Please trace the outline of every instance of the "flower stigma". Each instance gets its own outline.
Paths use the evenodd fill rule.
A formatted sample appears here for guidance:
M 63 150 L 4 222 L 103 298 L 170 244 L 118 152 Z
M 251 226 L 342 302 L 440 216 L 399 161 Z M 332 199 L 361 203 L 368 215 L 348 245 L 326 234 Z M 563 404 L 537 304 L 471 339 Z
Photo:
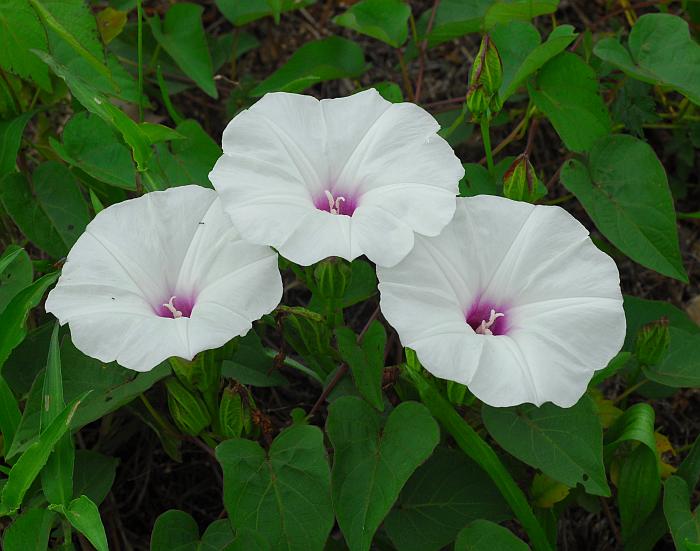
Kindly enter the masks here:
M 346 201 L 345 197 L 341 196 L 334 198 L 333 194 L 329 190 L 325 190 L 324 192 L 329 204 L 329 212 L 332 214 L 340 214 L 341 207 L 341 203 Z
M 488 335 L 493 335 L 493 333 L 490 329 L 499 317 L 504 317 L 504 313 L 496 312 L 494 308 L 490 310 L 490 315 L 488 320 L 482 320 L 479 326 L 475 331 L 477 334 Z
M 168 303 L 163 303 L 162 306 L 169 310 L 172 315 L 174 319 L 180 318 L 184 315 L 181 311 L 176 309 L 173 303 L 174 299 L 177 297 L 172 295 Z

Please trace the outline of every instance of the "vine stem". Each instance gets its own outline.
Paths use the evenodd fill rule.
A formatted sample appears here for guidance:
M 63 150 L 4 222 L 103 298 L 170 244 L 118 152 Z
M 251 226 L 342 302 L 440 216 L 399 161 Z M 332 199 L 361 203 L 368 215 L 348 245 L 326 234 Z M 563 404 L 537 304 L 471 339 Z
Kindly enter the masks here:
M 138 67 L 138 95 L 139 103 L 138 107 L 139 113 L 139 122 L 143 122 L 143 85 L 144 81 L 143 68 L 143 17 L 142 0 L 136 0 L 137 8 L 137 45 Z
M 414 101 L 415 103 L 419 103 L 421 94 L 425 68 L 425 60 L 428 43 L 428 38 L 432 30 L 440 0 L 434 0 L 434 2 L 424 38 L 420 44 L 419 65 L 419 70 L 416 82 Z
M 481 118 L 480 124 L 482 137 L 485 153 L 488 171 L 492 176 L 495 172 L 495 169 L 493 160 L 493 156 L 491 147 L 491 143 L 488 117 L 485 116 Z

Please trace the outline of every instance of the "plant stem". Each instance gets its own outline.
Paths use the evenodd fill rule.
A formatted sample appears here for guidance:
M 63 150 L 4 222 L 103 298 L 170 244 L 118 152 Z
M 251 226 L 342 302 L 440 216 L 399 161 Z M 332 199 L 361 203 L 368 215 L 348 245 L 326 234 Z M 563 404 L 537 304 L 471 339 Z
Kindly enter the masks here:
M 486 157 L 488 171 L 493 177 L 495 170 L 491 145 L 488 117 L 484 116 L 481 120 L 480 124 L 483 143 Z
M 137 46 L 138 68 L 138 96 L 139 102 L 138 106 L 139 112 L 139 121 L 143 123 L 143 81 L 144 77 L 143 72 L 143 19 L 142 0 L 136 0 L 137 8 Z

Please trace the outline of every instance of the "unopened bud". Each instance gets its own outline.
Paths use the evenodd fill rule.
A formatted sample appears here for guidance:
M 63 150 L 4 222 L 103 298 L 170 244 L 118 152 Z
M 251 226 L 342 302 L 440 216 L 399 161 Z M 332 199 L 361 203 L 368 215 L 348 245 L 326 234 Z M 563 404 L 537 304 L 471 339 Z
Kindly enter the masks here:
M 240 393 L 233 389 L 228 387 L 224 389 L 221 399 L 219 410 L 219 422 L 222 434 L 225 438 L 231 438 L 240 437 L 243 431 L 244 425 L 244 404 Z
M 168 404 L 170 412 L 178 428 L 189 435 L 196 436 L 210 424 L 211 418 L 209 413 L 203 401 L 188 390 L 176 379 L 171 377 L 165 381 L 168 397 Z
M 519 201 L 533 202 L 543 196 L 543 185 L 537 177 L 534 167 L 530 162 L 527 155 L 523 154 L 515 159 L 504 175 L 503 179 L 504 189 L 504 194 L 507 198 Z
M 646 325 L 640 329 L 637 335 L 635 349 L 635 353 L 639 362 L 644 365 L 650 366 L 658 364 L 664 357 L 668 349 L 670 342 L 670 336 L 668 324 L 668 319 L 664 317 L 657 321 Z
M 322 261 L 317 265 L 314 271 L 314 276 L 318 290 L 322 298 L 327 299 L 339 299 L 343 297 L 351 278 L 351 268 L 348 262 L 341 259 L 331 258 Z
M 478 85 L 482 86 L 486 95 L 491 96 L 497 94 L 503 80 L 503 69 L 501 59 L 498 50 L 488 34 L 485 34 L 482 39 L 478 53 L 470 71 L 470 87 Z

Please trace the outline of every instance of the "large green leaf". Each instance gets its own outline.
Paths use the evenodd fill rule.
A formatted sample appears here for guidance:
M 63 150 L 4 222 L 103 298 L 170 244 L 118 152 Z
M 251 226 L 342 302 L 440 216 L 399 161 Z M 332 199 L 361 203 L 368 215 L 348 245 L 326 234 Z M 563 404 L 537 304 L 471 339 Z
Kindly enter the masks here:
M 615 38 L 607 38 L 600 41 L 594 49 L 594 53 L 602 59 L 616 66 L 632 77 L 646 82 L 668 86 L 684 94 L 696 104 L 700 104 L 700 45 L 691 37 L 687 22 L 675 15 L 655 13 L 642 15 L 634 25 L 629 36 L 628 48 L 623 47 Z
M 273 442 L 267 454 L 257 442 L 238 438 L 223 442 L 216 449 L 216 455 L 223 468 L 224 480 L 224 502 L 234 529 L 248 529 L 263 535 L 270 543 L 271 549 L 291 551 L 321 551 L 333 525 L 333 514 L 330 493 L 330 476 L 322 432 L 316 427 L 305 425 L 294 425 L 281 433 Z
M 541 470 L 550 477 L 571 487 L 581 483 L 589 494 L 610 496 L 610 490 L 607 484 L 603 461 L 602 428 L 592 400 L 586 394 L 571 408 L 561 408 L 550 403 L 539 407 L 528 405 L 511 408 L 496 408 L 485 405 L 482 411 L 484 422 L 489 432 L 502 448 L 522 461 Z
M 671 476 L 664 485 L 663 510 L 677 550 L 686 549 L 685 542 L 700 543 L 700 520 L 697 509 L 691 512 L 690 503 L 690 492 L 687 483 L 681 478 L 677 476 Z
M 33 268 L 31 259 L 25 250 L 15 245 L 10 245 L 3 253 L 0 257 L 0 313 L 4 310 L 12 299 L 15 296 L 23 289 L 32 283 L 33 277 Z
M 439 427 L 424 405 L 414 402 L 404 402 L 392 411 L 383 427 L 378 414 L 364 401 L 356 397 L 346 396 L 336 400 L 330 405 L 326 431 L 335 451 L 332 473 L 332 491 L 335 510 L 339 525 L 351 551 L 368 551 L 377 529 L 398 497 L 402 488 L 416 468 L 430 456 L 439 439 Z
M 387 337 L 384 328 L 380 323 L 375 321 L 370 326 L 360 343 L 357 342 L 357 337 L 353 331 L 346 327 L 339 327 L 336 331 L 336 339 L 339 351 L 343 359 L 349 365 L 356 386 L 362 396 L 378 410 L 383 411 L 384 407 L 382 391 L 382 380 L 384 369 L 384 355 Z
M 82 112 L 73 116 L 64 128 L 62 136 L 63 143 L 50 139 L 51 146 L 61 157 L 65 161 L 82 170 L 99 181 L 118 187 L 131 190 L 136 190 L 135 171 L 130 150 L 104 121 L 97 116 Z
M 509 517 L 510 510 L 496 487 L 483 470 L 460 451 L 439 447 L 429 460 L 416 470 L 403 489 L 395 506 L 385 520 L 384 527 L 391 540 L 399 551 L 438 551 L 453 541 L 459 532 L 467 523 L 480 518 L 495 521 L 504 520 Z
M 179 510 L 169 510 L 159 516 L 156 520 L 151 534 L 150 551 L 236 551 L 230 546 L 234 541 L 234 534 L 230 522 L 224 519 L 216 521 L 209 526 L 200 540 L 199 527 L 193 518 L 188 514 Z
M 115 458 L 103 455 L 95 451 L 82 449 L 75 452 L 74 480 L 73 481 L 73 496 L 79 496 L 84 495 L 91 499 L 98 507 L 110 491 L 116 475 L 116 470 L 119 460 Z
M 408 22 L 411 12 L 410 7 L 402 0 L 363 0 L 352 5 L 343 13 L 335 17 L 333 21 L 338 24 L 382 41 L 394 47 L 400 47 L 406 40 L 408 36 Z
M 57 511 L 64 515 L 71 525 L 88 539 L 97 551 L 109 551 L 105 530 L 101 520 L 99 511 L 96 505 L 87 497 L 83 495 L 71 501 L 67 506 L 61 505 L 50 505 L 50 509 Z
M 272 91 L 301 92 L 320 82 L 336 79 L 358 77 L 365 71 L 365 60 L 362 48 L 354 42 L 337 36 L 332 36 L 327 38 L 309 42 L 297 49 L 282 67 L 281 67 L 251 91 L 252 97 L 258 97 Z
M 579 56 L 565 51 L 547 62 L 539 72 L 535 85 L 530 88 L 530 95 L 536 106 L 547 116 L 568 149 L 578 152 L 588 151 L 597 139 L 608 135 L 611 130 L 611 120 L 605 104 L 598 91 L 599 85 L 594 71 Z
M 190 77 L 196 84 L 210 96 L 216 99 L 218 94 L 213 78 L 212 62 L 202 21 L 203 6 L 184 2 L 171 5 L 162 22 L 158 16 L 148 20 L 154 36 L 163 49 L 173 58 L 186 75 Z
M 700 327 L 688 317 L 686 313 L 668 302 L 644 299 L 625 294 L 624 299 L 624 307 L 627 324 L 627 332 L 624 349 L 633 352 L 638 331 L 646 324 L 666 318 L 670 328 L 676 328 L 687 333 L 700 333 Z
M 489 29 L 500 23 L 516 20 L 530 20 L 538 16 L 555 12 L 559 4 L 559 0 L 495 0 L 486 12 L 484 20 L 484 26 Z
M 0 516 L 14 513 L 21 506 L 25 494 L 46 463 L 57 442 L 68 432 L 71 421 L 85 394 L 69 403 L 42 433 L 37 441 L 24 452 L 13 466 L 8 476 L 7 481 L 2 490 L 2 500 L 0 504 Z
M 586 162 L 573 160 L 564 165 L 561 174 L 561 180 L 568 190 L 575 194 L 599 229 L 617 248 L 637 262 L 660 273 L 687 282 L 687 277 L 681 261 L 673 202 L 664 169 L 653 150 L 647 143 L 626 135 L 615 135 L 598 140 L 591 149 Z
M 0 0 L 0 67 L 25 79 L 30 79 L 43 89 L 50 92 L 52 88 L 48 68 L 32 53 L 32 49 L 44 50 L 48 48 L 46 33 L 37 15 L 26 0 Z
M 690 333 L 674 328 L 670 328 L 670 342 L 668 351 L 658 365 L 644 366 L 644 374 L 650 379 L 664 385 L 679 388 L 700 386 L 700 333 Z
M 55 282 L 59 274 L 55 272 L 43 276 L 17 294 L 0 315 L 0 326 L 2 330 L 0 334 L 0 368 L 4 364 L 13 349 L 20 344 L 26 335 L 26 329 L 25 324 L 29 311 L 40 302 L 49 286 Z
M 655 509 L 661 490 L 661 483 L 657 453 L 644 445 L 638 445 L 629 455 L 625 457 L 620 468 L 617 486 L 618 491 L 617 498 L 620 515 L 623 538 L 627 541 L 642 527 L 649 516 Z
M 88 208 L 75 178 L 65 166 L 55 161 L 49 161 L 40 165 L 33 173 L 31 189 L 23 174 L 18 173 L 10 174 L 4 179 L 0 191 L 0 199 L 15 223 L 30 240 L 54 257 L 59 258 L 66 255 L 68 251 L 83 232 L 90 219 Z
M 33 112 L 27 112 L 13 119 L 5 121 L 0 121 L 0 179 L 15 170 L 16 160 L 20 145 L 23 132 L 26 125 L 33 115 Z M 3 15 L 0 12 L 0 21 Z
M 261 387 L 280 386 L 286 385 L 288 381 L 274 365 L 273 359 L 266 353 L 259 336 L 255 331 L 251 331 L 238 341 L 238 348 L 230 360 L 225 360 L 222 364 L 222 376 L 234 379 L 241 384 Z
M 220 12 L 232 23 L 237 26 L 241 26 L 253 21 L 264 17 L 273 15 L 273 10 L 271 6 L 271 0 L 214 0 Z M 303 8 L 314 3 L 317 0 L 277 0 L 280 13 Z
M 455 545 L 455 551 L 530 551 L 528 545 L 514 535 L 511 531 L 506 528 L 487 520 L 476 520 L 464 528 L 460 534 Z
M 2 542 L 4 551 L 45 551 L 48 549 L 49 537 L 55 514 L 47 509 L 28 509 L 15 519 L 13 523 L 5 530 Z

